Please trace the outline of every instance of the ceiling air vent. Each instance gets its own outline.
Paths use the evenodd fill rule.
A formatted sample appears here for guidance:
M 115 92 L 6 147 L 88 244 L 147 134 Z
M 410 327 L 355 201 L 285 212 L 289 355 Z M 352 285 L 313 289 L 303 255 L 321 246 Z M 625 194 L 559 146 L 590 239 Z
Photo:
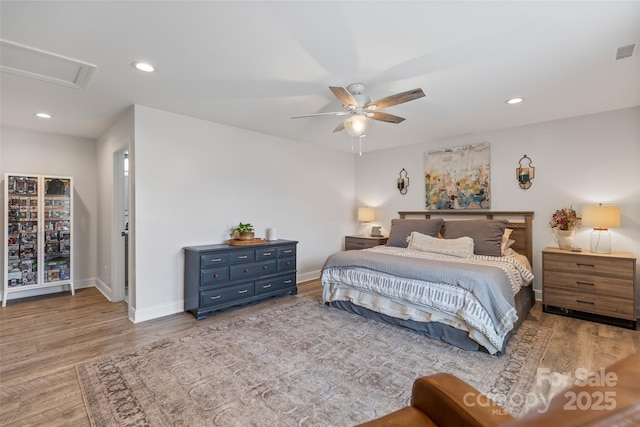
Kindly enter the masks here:
M 75 88 L 84 89 L 88 83 L 97 66 L 71 58 L 48 52 L 28 46 L 5 40 L 0 40 L 0 67 L 1 71 Z
M 636 44 L 630 44 L 617 48 L 615 54 L 615 60 L 619 60 L 627 58 L 632 56 L 635 52 Z

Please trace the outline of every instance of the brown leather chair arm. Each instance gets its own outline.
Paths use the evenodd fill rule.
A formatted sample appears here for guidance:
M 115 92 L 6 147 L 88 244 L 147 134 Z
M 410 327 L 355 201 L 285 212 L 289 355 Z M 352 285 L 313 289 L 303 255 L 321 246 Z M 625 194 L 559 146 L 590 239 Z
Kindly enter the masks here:
M 514 417 L 493 401 L 460 379 L 450 374 L 443 373 L 419 378 L 414 383 L 412 393 L 412 406 L 422 411 L 439 426 L 463 427 L 467 426 L 482 427 L 497 427 L 514 420 Z

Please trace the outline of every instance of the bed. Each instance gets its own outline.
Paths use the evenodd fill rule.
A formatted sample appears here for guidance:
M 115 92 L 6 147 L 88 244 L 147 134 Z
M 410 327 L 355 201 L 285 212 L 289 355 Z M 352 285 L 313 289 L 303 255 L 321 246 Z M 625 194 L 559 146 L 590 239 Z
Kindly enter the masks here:
M 338 252 L 328 257 L 322 269 L 323 302 L 328 305 L 396 326 L 406 328 L 470 351 L 485 351 L 491 354 L 502 354 L 510 338 L 527 315 L 534 302 L 532 286 L 532 227 L 533 211 L 449 211 L 445 213 L 430 211 L 399 211 L 399 218 L 392 220 L 388 244 L 368 249 Z

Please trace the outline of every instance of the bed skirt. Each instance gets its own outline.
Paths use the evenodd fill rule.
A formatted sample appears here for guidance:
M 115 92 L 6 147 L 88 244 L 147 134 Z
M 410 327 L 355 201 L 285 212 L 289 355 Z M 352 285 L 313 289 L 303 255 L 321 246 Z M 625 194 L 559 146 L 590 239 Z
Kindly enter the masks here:
M 409 319 L 405 320 L 382 314 L 346 301 L 334 301 L 325 303 L 329 307 L 334 307 L 394 326 L 406 328 L 440 341 L 445 342 L 468 351 L 487 351 L 484 347 L 469 337 L 467 332 L 439 322 L 420 322 Z M 523 286 L 515 297 L 516 311 L 518 315 L 518 319 L 514 327 L 508 334 L 503 344 L 503 347 L 498 354 L 504 353 L 508 341 L 515 332 L 522 322 L 526 319 L 531 308 L 535 302 L 534 292 L 531 286 Z

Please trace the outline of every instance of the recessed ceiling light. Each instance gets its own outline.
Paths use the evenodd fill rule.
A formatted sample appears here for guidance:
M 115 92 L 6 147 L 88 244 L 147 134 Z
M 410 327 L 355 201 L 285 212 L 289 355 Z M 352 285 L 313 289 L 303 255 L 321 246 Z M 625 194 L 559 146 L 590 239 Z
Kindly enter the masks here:
M 514 97 L 516 98 L 512 98 L 505 101 L 508 104 L 516 104 L 520 103 L 524 101 L 524 98 L 518 97 Z
M 45 119 L 49 119 L 53 117 L 49 114 L 48 113 L 40 112 L 41 113 L 36 113 L 35 115 L 40 118 Z
M 132 65 L 133 66 L 137 69 L 141 71 L 147 72 L 151 72 L 155 71 L 154 67 L 151 64 L 143 62 L 133 62 Z

